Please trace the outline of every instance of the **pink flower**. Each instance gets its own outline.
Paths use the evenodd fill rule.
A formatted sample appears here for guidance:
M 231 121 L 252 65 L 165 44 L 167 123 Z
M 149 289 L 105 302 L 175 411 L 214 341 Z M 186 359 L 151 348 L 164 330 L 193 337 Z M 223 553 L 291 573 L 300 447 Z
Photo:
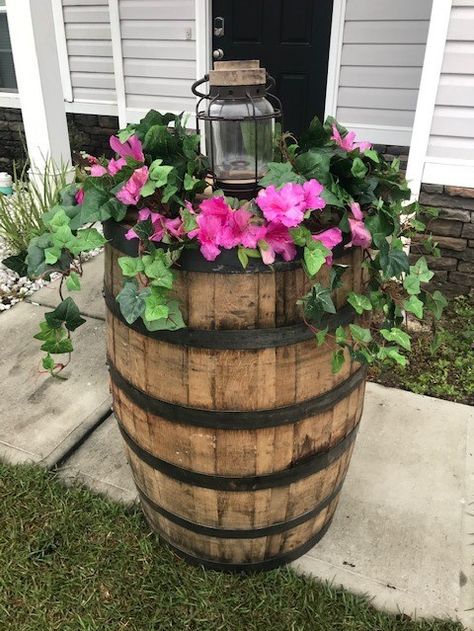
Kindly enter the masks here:
M 142 208 L 138 214 L 138 222 L 141 222 L 150 219 L 154 230 L 153 234 L 150 236 L 150 240 L 160 242 L 164 236 L 165 230 L 165 222 L 167 221 L 160 213 L 156 213 L 147 208 Z M 131 228 L 124 236 L 129 240 L 139 238 L 135 231 Z
M 139 200 L 141 191 L 148 179 L 148 170 L 147 166 L 143 166 L 142 168 L 136 169 L 130 178 L 115 196 L 125 205 L 135 205 Z
M 107 174 L 107 169 L 103 166 L 99 164 L 93 164 L 91 167 L 90 175 L 93 177 L 100 177 L 106 174 Z
M 295 259 L 297 251 L 290 234 L 288 228 L 280 223 L 272 222 L 265 227 L 265 233 L 260 248 L 262 259 L 265 264 L 272 264 L 275 260 L 275 255 L 280 254 L 286 262 Z
M 185 234 L 184 227 L 183 223 L 180 217 L 174 219 L 170 219 L 164 218 L 164 226 L 167 232 L 174 237 L 179 239 Z
M 352 238 L 350 243 L 349 243 L 344 247 L 359 246 L 365 249 L 369 248 L 372 241 L 372 237 L 369 231 L 366 227 L 363 220 L 363 214 L 359 204 L 353 201 L 350 206 L 353 217 L 348 219 L 351 231 Z
M 323 209 L 326 205 L 326 202 L 320 195 L 323 190 L 323 186 L 315 179 L 311 179 L 303 184 L 304 197 L 306 209 L 307 210 Z
M 144 156 L 141 142 L 136 135 L 132 135 L 128 140 L 123 143 L 115 136 L 111 136 L 110 141 L 110 145 L 113 151 L 114 151 L 122 158 L 130 157 L 140 162 L 144 162 Z
M 197 236 L 200 243 L 200 249 L 202 254 L 206 260 L 211 261 L 215 260 L 220 253 L 219 245 L 221 240 L 222 223 L 218 215 L 201 213 L 197 218 L 199 228 Z
M 334 227 L 326 230 L 318 234 L 312 235 L 313 240 L 321 242 L 325 247 L 331 250 L 343 240 L 342 232 L 338 227 Z M 331 267 L 333 260 L 332 253 L 326 257 L 326 264 Z
M 84 196 L 85 194 L 83 188 L 79 188 L 76 193 L 75 196 L 75 200 L 78 205 L 82 204 L 84 200 Z
M 306 210 L 305 193 L 302 186 L 294 183 L 286 183 L 279 191 L 272 185 L 260 191 L 255 201 L 262 211 L 265 218 L 270 222 L 278 222 L 287 227 L 294 227 L 301 223 L 304 217 L 304 211 Z
M 221 238 L 221 245 L 227 249 L 241 245 L 245 247 L 255 249 L 259 240 L 265 235 L 265 228 L 251 223 L 253 216 L 249 211 L 242 208 L 232 212 L 227 223 L 223 228 Z
M 355 142 L 356 136 L 355 132 L 350 132 L 343 138 L 339 132 L 336 125 L 334 123 L 332 127 L 333 135 L 331 136 L 331 140 L 334 140 L 339 147 L 344 150 L 348 152 L 354 151 L 355 149 L 359 149 L 360 152 L 364 152 L 369 149 L 373 146 L 367 141 Z
M 126 166 L 126 160 L 122 158 L 121 158 L 117 160 L 113 158 L 109 161 L 107 168 L 108 173 L 113 176 L 114 175 L 118 172 L 125 166 Z

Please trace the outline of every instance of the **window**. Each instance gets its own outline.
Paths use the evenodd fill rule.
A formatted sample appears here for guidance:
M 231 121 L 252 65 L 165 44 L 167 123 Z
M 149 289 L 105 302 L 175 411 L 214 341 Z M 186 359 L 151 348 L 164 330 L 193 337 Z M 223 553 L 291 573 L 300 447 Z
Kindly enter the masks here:
M 6 11 L 5 0 L 0 0 L 0 92 L 18 92 L 10 40 Z

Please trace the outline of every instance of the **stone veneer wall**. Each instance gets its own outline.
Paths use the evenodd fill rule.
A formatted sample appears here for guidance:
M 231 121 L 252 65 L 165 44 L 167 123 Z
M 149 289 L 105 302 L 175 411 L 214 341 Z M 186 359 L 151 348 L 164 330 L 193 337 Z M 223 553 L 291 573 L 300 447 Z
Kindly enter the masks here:
M 111 155 L 108 138 L 118 130 L 118 118 L 113 116 L 103 116 L 83 114 L 72 114 L 68 113 L 67 118 L 70 141 L 73 154 L 82 150 L 96 156 Z M 26 143 L 24 137 L 24 130 L 20 108 L 0 108 L 0 170 L 5 170 L 11 173 L 14 160 L 21 168 L 26 160 Z
M 427 257 L 430 267 L 435 273 L 432 285 L 449 295 L 466 294 L 474 295 L 474 189 L 423 184 L 420 199 L 421 203 L 440 209 L 440 218 L 430 223 L 430 230 L 441 248 L 442 258 Z M 96 156 L 111 155 L 108 139 L 118 128 L 118 118 L 113 116 L 103 116 L 84 114 L 67 114 L 69 134 L 73 153 L 82 150 Z M 17 108 L 0 108 L 0 170 L 4 169 L 11 173 L 13 160 L 22 165 L 26 158 L 21 110 Z M 385 155 L 387 159 L 400 158 L 402 171 L 406 168 L 409 148 L 405 146 L 383 145 L 375 145 L 376 149 Z

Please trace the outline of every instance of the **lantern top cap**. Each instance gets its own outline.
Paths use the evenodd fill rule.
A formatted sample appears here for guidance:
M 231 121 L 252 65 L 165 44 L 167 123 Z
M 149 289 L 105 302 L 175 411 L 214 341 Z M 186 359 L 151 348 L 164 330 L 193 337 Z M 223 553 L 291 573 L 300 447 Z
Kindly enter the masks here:
M 215 62 L 214 69 L 209 72 L 209 84 L 212 86 L 242 86 L 265 85 L 266 81 L 266 72 L 264 68 L 260 68 L 260 62 L 257 60 L 233 60 L 235 61 Z

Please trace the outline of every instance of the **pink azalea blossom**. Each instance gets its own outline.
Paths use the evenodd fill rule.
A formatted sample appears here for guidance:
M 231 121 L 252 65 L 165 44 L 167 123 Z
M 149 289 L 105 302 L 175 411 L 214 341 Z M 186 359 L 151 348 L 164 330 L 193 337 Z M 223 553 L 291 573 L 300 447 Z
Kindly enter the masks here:
M 294 227 L 302 222 L 306 208 L 305 197 L 305 193 L 301 185 L 292 183 L 288 183 L 278 190 L 272 185 L 259 191 L 256 202 L 262 211 L 265 218 L 270 222 L 277 222 L 282 224 L 287 227 Z
M 147 208 L 142 208 L 138 214 L 138 222 L 141 222 L 150 219 L 152 223 L 154 231 L 149 240 L 160 242 L 163 238 L 165 231 L 165 222 L 167 221 L 160 213 L 156 213 Z M 135 231 L 131 227 L 124 236 L 129 240 L 139 238 Z
M 320 195 L 323 190 L 323 186 L 315 179 L 311 179 L 303 184 L 303 188 L 306 210 L 322 209 L 326 206 L 326 202 Z
M 371 234 L 364 224 L 362 211 L 359 204 L 353 201 L 350 206 L 353 217 L 348 219 L 351 231 L 352 238 L 350 243 L 345 247 L 355 246 L 359 246 L 365 249 L 370 247 L 372 240 Z
M 339 228 L 333 227 L 312 236 L 313 240 L 321 242 L 325 247 L 331 250 L 343 240 L 342 232 Z M 331 267 L 333 260 L 332 253 L 326 257 L 326 264 Z
M 148 170 L 147 166 L 143 166 L 142 168 L 136 169 L 130 178 L 115 196 L 125 205 L 135 205 L 139 200 L 141 191 L 148 179 Z
M 173 219 L 164 218 L 164 226 L 167 232 L 174 237 L 179 239 L 184 236 L 185 232 L 183 223 L 180 217 Z
M 110 145 L 113 151 L 122 158 L 130 157 L 140 162 L 144 162 L 144 156 L 141 142 L 136 135 L 132 135 L 128 140 L 123 143 L 120 141 L 118 137 L 112 136 L 110 138 Z
M 97 163 L 98 164 L 93 164 L 91 167 L 90 175 L 93 177 L 100 177 L 106 174 L 107 174 L 107 169 L 103 166 Z
M 272 264 L 275 260 L 276 254 L 280 254 L 286 262 L 295 259 L 297 251 L 291 236 L 287 227 L 277 222 L 270 222 L 265 228 L 265 235 L 261 241 L 263 242 L 260 248 L 262 259 L 265 264 Z
M 84 200 L 84 196 L 85 194 L 83 188 L 79 188 L 75 194 L 75 200 L 78 205 L 82 204 Z
M 253 216 L 248 210 L 242 208 L 232 212 L 227 223 L 223 228 L 221 238 L 221 245 L 227 249 L 241 245 L 245 247 L 255 249 L 259 240 L 265 235 L 265 228 L 251 223 Z
M 197 218 L 199 229 L 197 235 L 197 237 L 200 243 L 200 250 L 205 259 L 212 262 L 220 254 L 220 250 L 217 244 L 220 244 L 222 232 L 222 222 L 218 215 L 202 213 Z
M 123 157 L 117 160 L 113 158 L 109 161 L 107 168 L 108 173 L 113 176 L 114 175 L 118 172 L 125 166 L 126 166 L 126 161 Z
M 371 148 L 372 144 L 367 141 L 356 142 L 356 135 L 354 132 L 350 132 L 343 138 L 334 123 L 332 127 L 333 135 L 331 136 L 331 140 L 334 140 L 339 147 L 344 150 L 348 152 L 355 151 L 353 150 L 358 149 L 362 153 Z

